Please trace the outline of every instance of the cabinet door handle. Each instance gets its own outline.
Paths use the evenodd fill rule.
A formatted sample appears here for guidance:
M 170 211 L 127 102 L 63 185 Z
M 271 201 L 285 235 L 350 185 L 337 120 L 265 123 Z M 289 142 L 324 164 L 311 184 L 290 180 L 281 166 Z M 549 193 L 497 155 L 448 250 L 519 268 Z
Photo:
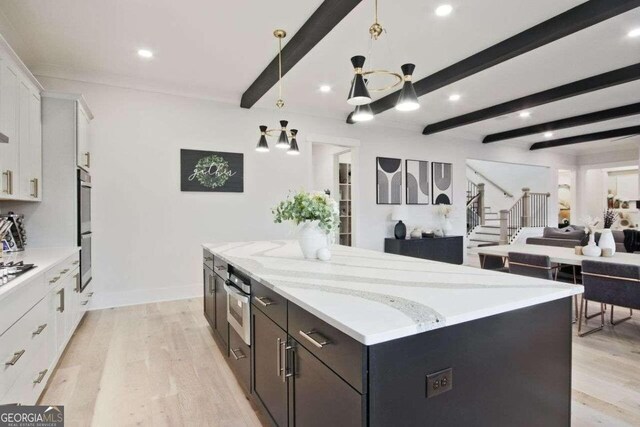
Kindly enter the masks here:
M 222 265 L 218 265 L 214 267 L 219 271 L 221 271 L 226 270 L 226 266 Z
M 303 337 L 310 342 L 315 346 L 319 348 L 323 348 L 326 345 L 331 343 L 329 340 L 316 331 L 312 330 L 311 330 L 307 332 L 303 332 L 301 329 L 299 332 L 302 337 Z M 316 335 L 320 339 L 319 341 L 310 336 L 312 335 Z
M 5 363 L 6 366 L 14 366 L 23 355 L 25 352 L 25 350 L 24 349 L 17 352 L 15 352 L 11 360 Z
M 57 309 L 60 313 L 63 313 L 65 309 L 65 300 L 64 296 L 65 290 L 63 289 L 65 288 L 61 289 L 56 293 L 59 295 L 60 299 L 59 306 Z
M 9 182 L 10 172 L 11 171 L 7 170 L 3 172 L 2 173 L 2 174 L 5 178 L 5 185 L 3 188 L 3 192 L 7 194 L 10 194 L 10 186 Z
M 257 296 L 253 298 L 256 301 L 261 305 L 264 307 L 267 307 L 276 303 L 267 297 L 257 297 Z
M 206 261 L 213 261 L 213 257 L 211 256 L 205 256 L 204 259 Z
M 12 195 L 13 195 L 14 191 L 13 190 L 13 172 L 10 170 L 8 170 L 8 178 L 9 194 Z
M 46 369 L 44 370 L 39 372 L 39 374 L 37 378 L 33 382 L 33 384 L 38 384 L 42 382 L 48 371 L 48 369 Z
M 277 376 L 280 377 L 282 371 L 281 346 L 282 341 L 281 338 L 277 338 Z
M 78 273 L 73 276 L 74 280 L 75 278 L 76 284 L 74 290 L 76 293 L 80 293 L 81 291 L 81 283 L 79 273 Z
M 238 360 L 246 358 L 246 355 L 242 352 L 240 348 L 235 349 L 231 348 L 230 351 L 233 356 L 236 359 L 234 360 Z
M 47 326 L 46 322 L 45 324 L 41 325 L 37 328 L 37 330 L 32 333 L 32 337 L 37 335 L 41 334 L 43 330 L 47 327 Z
M 37 198 L 38 196 L 38 178 L 33 178 L 35 179 L 30 180 L 31 186 L 32 184 L 33 191 L 31 194 L 31 195 L 33 198 Z
M 86 152 L 85 155 L 86 160 L 85 165 L 85 167 L 89 168 L 90 166 L 90 162 L 91 158 L 90 156 L 90 152 Z

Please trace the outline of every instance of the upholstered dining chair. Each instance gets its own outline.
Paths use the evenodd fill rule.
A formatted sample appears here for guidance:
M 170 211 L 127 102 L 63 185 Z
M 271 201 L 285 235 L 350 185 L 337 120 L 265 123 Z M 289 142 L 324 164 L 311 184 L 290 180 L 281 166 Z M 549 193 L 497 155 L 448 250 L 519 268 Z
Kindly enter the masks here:
M 614 326 L 630 319 L 633 313 L 633 309 L 640 309 L 640 266 L 611 263 L 597 261 L 585 260 L 582 264 L 582 272 L 584 291 L 580 305 L 580 310 L 578 330 L 578 335 L 581 337 L 603 329 L 605 322 L 605 315 L 604 304 L 611 304 L 610 322 Z M 600 302 L 600 311 L 601 323 L 599 327 L 582 332 L 583 308 L 589 301 Z M 628 317 L 614 321 L 614 306 L 627 308 L 630 312 Z
M 482 269 L 494 270 L 495 271 L 507 272 L 510 270 L 505 265 L 505 258 L 501 256 L 479 254 L 480 265 Z
M 549 256 L 514 252 L 508 252 L 508 258 L 509 272 L 515 274 L 544 279 L 551 280 L 557 280 L 577 284 L 577 278 L 576 269 L 574 266 L 572 278 L 568 280 L 558 276 L 558 272 L 562 266 L 551 263 Z M 574 316 L 573 323 L 577 322 L 578 318 L 578 301 L 577 296 L 574 296 Z

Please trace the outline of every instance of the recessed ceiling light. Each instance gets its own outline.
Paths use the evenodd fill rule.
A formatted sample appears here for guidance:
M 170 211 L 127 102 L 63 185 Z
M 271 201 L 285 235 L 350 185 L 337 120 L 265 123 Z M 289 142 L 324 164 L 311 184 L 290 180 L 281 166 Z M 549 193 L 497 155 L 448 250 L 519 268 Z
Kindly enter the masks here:
M 435 14 L 438 16 L 442 17 L 450 15 L 453 10 L 452 6 L 448 4 L 444 4 L 439 6 L 435 9 Z
M 544 133 L 544 137 L 549 138 L 553 137 L 554 134 L 552 134 L 554 133 L 549 131 Z
M 638 37 L 640 37 L 640 26 L 639 28 L 631 29 L 633 30 L 629 31 L 628 36 L 633 38 Z
M 138 52 L 137 52 L 140 57 L 148 59 L 153 57 L 153 53 L 151 50 L 145 49 L 139 49 Z
M 321 85 L 319 88 L 320 91 L 324 93 L 332 92 L 331 91 L 332 89 L 330 85 Z
M 530 117 L 531 113 L 528 111 L 523 111 L 519 113 L 519 117 L 523 118 L 527 118 Z
M 449 101 L 453 101 L 454 102 L 460 100 L 461 96 L 458 94 L 453 94 L 448 97 Z

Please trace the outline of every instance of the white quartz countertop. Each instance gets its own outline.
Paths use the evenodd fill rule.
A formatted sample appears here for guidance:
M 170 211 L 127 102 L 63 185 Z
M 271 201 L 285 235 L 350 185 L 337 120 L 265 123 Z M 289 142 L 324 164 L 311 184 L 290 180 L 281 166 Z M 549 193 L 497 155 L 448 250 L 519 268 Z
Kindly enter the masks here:
M 572 296 L 583 292 L 583 287 L 521 276 L 336 245 L 332 247 L 332 260 L 327 262 L 304 259 L 297 241 L 257 241 L 203 244 L 203 247 L 256 280 L 365 345 L 371 345 L 534 305 Z
M 36 267 L 12 280 L 5 285 L 0 286 L 0 300 L 9 295 L 32 278 L 47 271 L 52 267 L 61 262 L 75 253 L 79 252 L 80 247 L 57 247 L 55 248 L 30 248 L 20 252 L 8 253 L 4 253 L 0 261 L 6 263 L 13 261 L 14 262 L 24 261 L 25 264 L 35 264 Z

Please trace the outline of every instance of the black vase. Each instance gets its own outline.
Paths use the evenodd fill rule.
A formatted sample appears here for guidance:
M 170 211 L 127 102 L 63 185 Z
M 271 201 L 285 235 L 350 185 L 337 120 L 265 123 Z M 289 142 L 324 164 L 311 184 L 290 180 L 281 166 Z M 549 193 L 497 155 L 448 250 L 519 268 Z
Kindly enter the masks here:
M 405 239 L 406 237 L 406 227 L 404 223 L 400 220 L 396 225 L 394 230 L 394 234 L 396 239 Z

